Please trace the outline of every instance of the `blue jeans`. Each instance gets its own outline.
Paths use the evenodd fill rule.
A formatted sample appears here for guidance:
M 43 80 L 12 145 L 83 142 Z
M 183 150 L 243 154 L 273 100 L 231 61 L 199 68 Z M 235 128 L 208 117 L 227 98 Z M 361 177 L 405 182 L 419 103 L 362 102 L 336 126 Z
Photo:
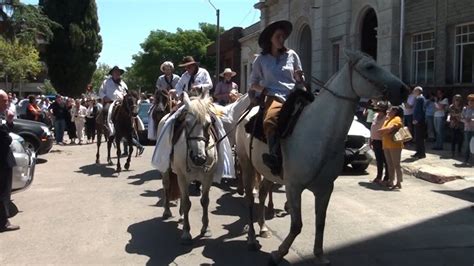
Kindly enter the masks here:
M 444 116 L 442 117 L 434 117 L 434 124 L 436 135 L 436 141 L 434 147 L 434 148 L 443 149 L 444 139 L 445 122 L 445 118 Z
M 66 123 L 64 119 L 56 119 L 54 123 L 55 131 L 55 138 L 57 143 L 62 142 L 63 142 L 63 138 L 66 125 Z
M 470 142 L 472 137 L 473 139 L 474 135 L 474 131 L 465 131 L 464 134 L 464 141 L 466 146 L 465 157 L 465 162 L 468 162 L 469 160 L 471 151 L 470 150 Z

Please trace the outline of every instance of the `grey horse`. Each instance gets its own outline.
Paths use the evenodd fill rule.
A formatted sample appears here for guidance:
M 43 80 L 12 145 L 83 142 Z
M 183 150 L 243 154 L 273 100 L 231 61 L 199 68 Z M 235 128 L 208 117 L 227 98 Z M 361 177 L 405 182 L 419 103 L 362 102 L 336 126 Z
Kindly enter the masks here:
M 352 121 L 358 103 L 361 97 L 368 98 L 381 98 L 385 96 L 392 104 L 399 105 L 409 95 L 406 85 L 388 71 L 378 66 L 373 59 L 359 52 L 344 51 L 348 60 L 347 64 L 329 80 L 314 101 L 304 109 L 291 135 L 281 142 L 283 169 L 282 177 L 273 176 L 268 168 L 263 163 L 261 154 L 268 151 L 267 144 L 254 139 L 250 148 L 251 136 L 245 132 L 244 124 L 249 120 L 250 116 L 245 119 L 236 129 L 236 140 L 237 154 L 241 164 L 246 196 L 249 203 L 249 219 L 248 242 L 249 249 L 258 249 L 259 245 L 256 239 L 253 223 L 253 210 L 254 198 L 252 192 L 255 180 L 255 171 L 262 174 L 267 180 L 285 185 L 291 218 L 291 224 L 290 231 L 277 250 L 271 253 L 271 262 L 278 264 L 288 252 L 290 247 L 302 228 L 301 197 L 303 190 L 308 189 L 315 195 L 316 233 L 313 251 L 316 263 L 328 264 L 329 260 L 325 258 L 323 250 L 323 238 L 327 208 L 333 189 L 334 182 L 340 173 L 343 163 L 344 142 Z M 259 222 L 263 232 L 267 231 L 264 220 Z

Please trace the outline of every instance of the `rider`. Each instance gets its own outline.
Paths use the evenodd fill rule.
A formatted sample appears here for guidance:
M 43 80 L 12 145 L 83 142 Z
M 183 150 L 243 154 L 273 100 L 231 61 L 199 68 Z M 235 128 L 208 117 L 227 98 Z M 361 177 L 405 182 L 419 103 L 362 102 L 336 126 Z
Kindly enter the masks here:
M 262 50 L 261 54 L 254 60 L 251 76 L 251 91 L 254 91 L 257 95 L 261 94 L 265 98 L 264 109 L 264 120 L 263 125 L 264 131 L 269 147 L 269 153 L 262 155 L 263 162 L 269 167 L 274 175 L 279 175 L 281 171 L 280 144 L 277 132 L 277 128 L 280 109 L 290 93 L 294 89 L 296 84 L 304 82 L 303 72 L 300 59 L 296 52 L 284 46 L 284 43 L 291 33 L 292 29 L 292 25 L 289 21 L 282 20 L 273 23 L 266 27 L 260 35 L 258 43 Z
M 103 99 L 103 103 L 102 114 L 105 121 L 106 121 L 109 128 L 110 135 L 113 135 L 113 128 L 109 119 L 108 115 L 112 108 L 111 103 L 117 100 L 122 100 L 127 93 L 128 92 L 128 88 L 124 81 L 121 80 L 121 76 L 124 72 L 124 70 L 119 68 L 118 66 L 114 66 L 109 72 L 110 77 L 104 80 L 99 91 L 99 98 Z
M 214 96 L 219 104 L 223 105 L 227 105 L 230 101 L 230 94 L 232 90 L 234 90 L 238 91 L 238 87 L 236 83 L 232 82 L 231 78 L 237 75 L 237 73 L 230 68 L 225 68 L 223 72 L 219 75 L 224 79 L 218 83 L 215 90 L 214 95 Z
M 180 97 L 183 91 L 188 92 L 189 96 L 195 96 L 203 94 L 205 96 L 209 96 L 209 91 L 212 89 L 213 85 L 212 81 L 208 72 L 206 69 L 199 67 L 198 62 L 196 62 L 192 56 L 187 56 L 183 58 L 183 63 L 178 66 L 180 67 L 184 67 L 186 71 L 181 77 L 178 82 L 176 86 L 176 92 L 178 97 Z

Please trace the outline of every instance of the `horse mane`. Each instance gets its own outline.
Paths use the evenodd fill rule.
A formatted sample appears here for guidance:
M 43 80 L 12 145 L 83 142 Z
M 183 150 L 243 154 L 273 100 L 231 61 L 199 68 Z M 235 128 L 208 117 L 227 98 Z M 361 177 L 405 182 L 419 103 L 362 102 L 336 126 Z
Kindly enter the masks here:
M 187 111 L 196 117 L 196 118 L 200 123 L 204 124 L 206 120 L 206 115 L 208 115 L 209 111 L 209 101 L 206 99 L 202 99 L 198 97 L 191 99 L 190 104 Z
M 134 97 L 136 99 L 140 98 L 138 97 L 138 93 L 137 92 L 133 90 L 129 90 L 126 95 L 126 96 L 128 95 Z

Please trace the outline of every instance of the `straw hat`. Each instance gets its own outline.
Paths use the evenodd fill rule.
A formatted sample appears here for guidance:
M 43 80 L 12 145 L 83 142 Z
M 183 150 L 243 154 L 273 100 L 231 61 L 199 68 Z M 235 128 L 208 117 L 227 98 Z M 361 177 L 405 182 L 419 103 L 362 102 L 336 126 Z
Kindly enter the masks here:
M 222 77 L 224 77 L 225 74 L 229 73 L 233 74 L 230 76 L 232 77 L 236 76 L 237 73 L 230 68 L 225 68 L 224 71 L 219 75 Z

